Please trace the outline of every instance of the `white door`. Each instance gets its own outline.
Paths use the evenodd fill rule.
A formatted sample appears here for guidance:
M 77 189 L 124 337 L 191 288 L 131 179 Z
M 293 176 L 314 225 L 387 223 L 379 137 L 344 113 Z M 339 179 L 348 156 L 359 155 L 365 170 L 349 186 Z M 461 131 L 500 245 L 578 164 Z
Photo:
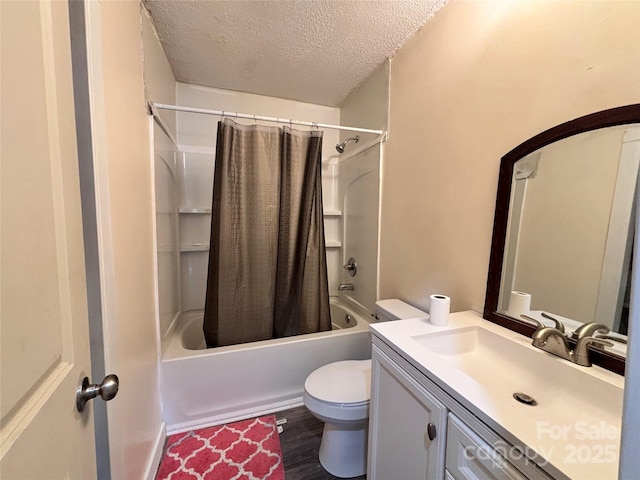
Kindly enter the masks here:
M 61 1 L 12 1 L 0 0 L 1 64 L 0 257 L 0 341 L 0 478 L 5 479 L 90 479 L 96 477 L 94 430 L 91 403 L 82 414 L 76 410 L 75 393 L 84 376 L 90 374 L 90 365 L 84 257 L 71 67 L 68 4 Z

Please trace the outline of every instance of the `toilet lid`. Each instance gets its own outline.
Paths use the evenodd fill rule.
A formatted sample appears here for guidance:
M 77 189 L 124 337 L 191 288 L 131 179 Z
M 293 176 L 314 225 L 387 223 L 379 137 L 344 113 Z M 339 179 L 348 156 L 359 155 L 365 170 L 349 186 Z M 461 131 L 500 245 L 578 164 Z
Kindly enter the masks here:
M 308 376 L 305 382 L 305 388 L 306 392 L 317 399 L 325 402 L 354 404 L 367 402 L 370 400 L 371 360 L 361 361 L 342 361 L 329 364 L 317 369 Z

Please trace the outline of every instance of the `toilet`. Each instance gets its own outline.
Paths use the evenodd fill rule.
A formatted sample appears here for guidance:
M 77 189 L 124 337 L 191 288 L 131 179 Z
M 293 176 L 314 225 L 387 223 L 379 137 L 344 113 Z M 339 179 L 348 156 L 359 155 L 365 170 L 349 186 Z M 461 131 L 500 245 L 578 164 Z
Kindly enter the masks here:
M 320 463 L 327 472 L 339 478 L 350 478 L 364 475 L 366 471 L 366 463 L 371 374 L 371 360 L 349 360 L 331 363 L 319 368 L 310 374 L 305 381 L 303 400 L 306 407 L 314 416 L 325 423 L 319 453 Z M 381 321 L 421 317 L 427 317 L 426 313 L 397 299 L 388 299 L 376 302 L 376 318 Z

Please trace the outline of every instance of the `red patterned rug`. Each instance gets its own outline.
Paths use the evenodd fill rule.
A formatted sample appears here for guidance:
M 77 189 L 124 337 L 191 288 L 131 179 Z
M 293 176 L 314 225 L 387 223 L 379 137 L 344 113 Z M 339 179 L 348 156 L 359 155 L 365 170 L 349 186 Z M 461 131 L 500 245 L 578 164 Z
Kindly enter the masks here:
M 266 416 L 169 436 L 156 478 L 159 480 L 284 480 L 284 470 L 280 445 L 275 416 Z

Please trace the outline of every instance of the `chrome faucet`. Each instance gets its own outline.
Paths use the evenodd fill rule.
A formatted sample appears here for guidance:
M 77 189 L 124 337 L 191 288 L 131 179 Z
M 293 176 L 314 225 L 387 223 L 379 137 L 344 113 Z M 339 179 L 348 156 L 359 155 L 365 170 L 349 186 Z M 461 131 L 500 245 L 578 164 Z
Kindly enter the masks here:
M 338 291 L 354 291 L 355 289 L 355 287 L 353 283 L 342 283 L 344 284 L 339 284 Z

